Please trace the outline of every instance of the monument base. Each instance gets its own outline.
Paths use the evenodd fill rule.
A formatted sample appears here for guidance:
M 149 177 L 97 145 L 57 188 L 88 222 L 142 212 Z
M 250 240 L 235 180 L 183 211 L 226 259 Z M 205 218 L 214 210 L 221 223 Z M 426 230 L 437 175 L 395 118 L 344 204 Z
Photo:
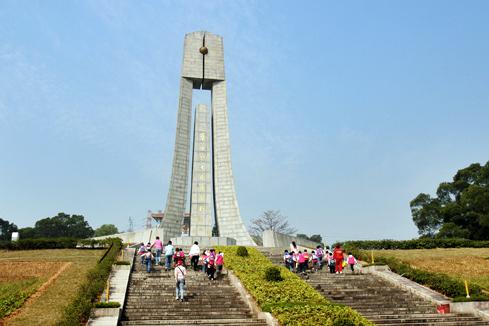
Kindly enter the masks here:
M 209 248 L 213 246 L 229 246 L 236 245 L 236 240 L 232 238 L 224 237 L 217 237 L 195 236 L 183 236 L 171 238 L 173 245 L 180 246 L 189 246 L 193 245 L 196 240 L 199 244 L 199 247 L 203 249 L 204 248 Z

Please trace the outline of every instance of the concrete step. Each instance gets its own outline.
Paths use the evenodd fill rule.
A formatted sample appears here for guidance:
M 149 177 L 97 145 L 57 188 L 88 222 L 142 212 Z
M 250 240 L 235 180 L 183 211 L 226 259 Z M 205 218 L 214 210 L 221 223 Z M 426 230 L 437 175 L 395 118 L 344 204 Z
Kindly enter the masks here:
M 461 320 L 459 321 L 466 320 L 478 320 L 478 317 L 472 315 L 452 314 L 454 313 L 444 314 L 433 313 L 431 314 L 417 314 L 415 315 L 417 319 L 442 319 Z M 385 320 L 395 320 L 397 316 L 398 317 L 402 317 L 404 320 L 405 318 L 404 316 L 382 315 L 376 315 L 375 318 Z M 384 322 L 385 323 L 388 321 Z
M 155 319 L 128 321 L 121 321 L 121 325 L 214 325 L 240 325 L 255 326 L 259 326 L 268 325 L 264 321 L 254 318 L 249 319 L 239 318 L 234 319 L 228 318 L 220 318 L 222 319 L 202 320 L 195 319 L 193 320 L 177 320 L 167 319 L 165 320 Z
M 429 309 L 406 308 L 395 308 L 395 309 L 380 307 L 367 308 L 357 307 L 351 307 L 361 313 L 362 315 L 375 317 L 375 316 L 391 314 L 389 315 L 400 315 L 404 316 L 409 314 L 411 315 L 415 315 L 421 314 L 419 315 L 430 314 L 436 312 L 435 308 L 427 310 Z
M 438 322 L 440 321 L 433 322 L 419 321 L 413 322 L 409 322 L 400 320 L 395 323 L 390 323 L 386 324 L 382 323 L 376 323 L 377 326 L 439 326 L 437 325 L 444 326 L 481 326 L 485 325 L 485 326 L 489 325 L 488 321 L 482 321 L 484 320 L 465 322 L 467 321 L 448 321 Z
M 223 313 L 219 311 L 214 314 L 203 314 L 197 313 L 194 315 L 185 314 L 177 313 L 161 313 L 157 315 L 153 314 L 147 315 L 146 314 L 126 312 L 124 316 L 124 320 L 131 320 L 135 319 L 140 320 L 150 320 L 158 318 L 164 319 L 181 320 L 201 320 L 218 319 L 222 319 Z M 252 318 L 251 312 L 247 314 L 233 313 L 228 313 L 226 312 L 224 316 L 229 319 L 241 319 Z
M 137 303 L 133 301 L 127 303 L 127 308 L 140 309 L 149 308 L 153 308 L 162 309 L 162 303 L 157 302 L 153 302 L 145 304 Z M 225 309 L 223 308 L 229 309 L 240 308 L 244 307 L 242 301 L 237 303 L 219 303 L 219 307 Z M 186 301 L 180 303 L 181 309 L 190 309 L 190 307 L 194 307 L 195 302 L 187 298 Z M 216 305 L 212 302 L 205 303 L 199 304 L 199 309 L 204 311 L 207 309 L 215 309 Z M 172 301 L 176 301 L 174 296 Z M 170 301 L 166 302 L 170 304 Z
M 162 308 L 154 306 L 152 307 L 141 307 L 129 306 L 125 308 L 127 314 L 128 312 L 135 313 L 143 313 L 147 312 L 149 314 L 154 313 L 161 314 Z M 180 314 L 185 311 L 190 312 L 195 312 L 195 307 L 192 305 L 185 305 L 185 302 L 180 302 L 181 306 L 175 305 L 172 308 L 171 314 L 179 313 Z M 239 313 L 248 314 L 250 310 L 246 307 L 225 307 L 226 311 L 226 313 L 234 313 L 238 314 Z M 206 315 L 216 315 L 221 314 L 220 310 L 225 308 L 219 305 L 219 310 L 214 311 L 210 310 L 204 311 L 199 304 L 199 309 L 201 312 L 196 316 L 199 317 Z M 169 312 L 165 310 L 165 314 L 169 314 Z M 215 306 L 209 309 L 214 309 L 217 307 Z
M 423 317 L 419 317 L 415 316 L 409 317 L 405 317 L 401 319 L 396 319 L 388 318 L 386 319 L 372 318 L 371 321 L 377 324 L 382 324 L 386 325 L 390 324 L 407 323 L 437 323 L 439 324 L 445 322 L 464 322 L 469 324 L 475 321 L 481 321 L 478 317 L 473 316 L 469 317 L 461 316 L 449 316 L 437 315 L 439 316 Z

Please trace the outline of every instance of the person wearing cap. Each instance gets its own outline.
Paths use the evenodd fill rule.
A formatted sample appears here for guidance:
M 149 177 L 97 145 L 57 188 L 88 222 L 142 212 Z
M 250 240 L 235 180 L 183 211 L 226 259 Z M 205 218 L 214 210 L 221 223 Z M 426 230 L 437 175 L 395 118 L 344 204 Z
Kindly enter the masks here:
M 179 260 L 174 270 L 174 274 L 176 282 L 176 300 L 180 300 L 182 303 L 184 300 L 184 290 L 185 280 L 187 272 L 186 268 L 183 265 L 183 261 Z

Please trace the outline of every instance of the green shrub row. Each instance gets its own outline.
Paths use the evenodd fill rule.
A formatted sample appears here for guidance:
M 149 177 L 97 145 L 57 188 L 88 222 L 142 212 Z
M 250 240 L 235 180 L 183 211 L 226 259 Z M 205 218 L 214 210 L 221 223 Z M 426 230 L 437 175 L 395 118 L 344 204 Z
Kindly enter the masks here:
M 347 247 L 369 250 L 392 249 L 422 249 L 445 248 L 489 248 L 489 241 L 477 241 L 473 240 L 452 238 L 448 239 L 439 239 L 421 238 L 423 239 L 403 240 L 374 240 L 352 241 L 348 241 L 343 244 Z
M 463 281 L 452 277 L 446 274 L 417 269 L 395 257 L 387 256 L 376 256 L 375 261 L 375 265 L 388 265 L 392 271 L 422 285 L 426 286 L 451 298 L 455 301 L 489 301 L 489 297 L 483 293 L 483 289 L 479 286 L 475 284 L 469 284 L 469 292 L 472 298 L 466 298 L 466 294 L 465 285 Z M 345 249 L 351 252 L 358 257 L 368 257 L 368 252 L 345 246 Z
M 111 301 L 113 302 L 99 302 L 95 303 L 94 307 L 97 308 L 119 308 L 121 306 L 119 302 Z
M 234 272 L 248 291 L 254 298 L 263 311 L 271 312 L 282 325 L 323 325 L 327 326 L 340 325 L 346 325 L 369 326 L 373 324 L 351 308 L 331 303 L 304 281 L 295 274 L 283 267 L 279 267 L 281 281 L 266 281 L 266 273 L 275 265 L 255 248 L 247 248 L 248 256 L 238 256 L 237 246 L 217 247 L 216 250 L 224 252 L 225 256 L 225 266 Z
M 0 249 L 15 250 L 22 250 L 45 249 L 60 249 L 64 248 L 68 249 L 72 248 L 76 248 L 78 240 L 73 238 L 38 238 L 36 239 L 22 239 L 14 242 L 8 241 L 4 241 L 0 242 Z
M 15 250 L 25 250 L 48 249 L 62 249 L 85 248 L 89 248 L 93 249 L 100 248 L 107 248 L 113 242 L 113 238 L 106 239 L 102 240 L 94 240 L 90 239 L 82 240 L 74 238 L 29 238 L 27 239 L 21 239 L 15 242 L 11 241 L 0 241 L 0 249 Z
M 74 299 L 67 307 L 64 312 L 62 320 L 57 324 L 65 326 L 79 325 L 87 321 L 90 315 L 90 311 L 98 297 L 103 291 L 110 273 L 112 265 L 116 261 L 122 246 L 121 239 L 116 238 L 112 239 L 112 243 L 103 259 L 93 268 L 89 270 L 84 281 L 81 285 Z
M 109 247 L 116 238 L 107 238 L 99 240 L 91 239 L 85 239 L 79 240 L 78 239 L 77 248 L 88 248 L 92 249 L 105 248 Z

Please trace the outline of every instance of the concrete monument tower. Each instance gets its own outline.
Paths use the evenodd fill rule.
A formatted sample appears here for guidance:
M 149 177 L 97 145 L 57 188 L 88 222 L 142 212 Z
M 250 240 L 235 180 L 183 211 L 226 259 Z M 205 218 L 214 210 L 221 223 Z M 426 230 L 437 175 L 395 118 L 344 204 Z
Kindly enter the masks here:
M 215 222 L 219 236 L 235 239 L 238 245 L 255 245 L 241 218 L 237 201 L 232 170 L 228 122 L 226 86 L 224 67 L 223 42 L 222 37 L 206 32 L 195 32 L 185 35 L 184 49 L 175 145 L 171 178 L 164 219 L 161 224 L 165 240 L 180 236 L 182 221 L 185 212 L 189 173 L 192 118 L 192 89 L 211 90 L 211 107 L 210 118 L 207 106 L 199 104 L 196 109 L 194 128 L 192 163 L 190 237 L 211 237 L 212 229 Z M 215 221 L 212 219 L 212 208 L 214 208 Z

